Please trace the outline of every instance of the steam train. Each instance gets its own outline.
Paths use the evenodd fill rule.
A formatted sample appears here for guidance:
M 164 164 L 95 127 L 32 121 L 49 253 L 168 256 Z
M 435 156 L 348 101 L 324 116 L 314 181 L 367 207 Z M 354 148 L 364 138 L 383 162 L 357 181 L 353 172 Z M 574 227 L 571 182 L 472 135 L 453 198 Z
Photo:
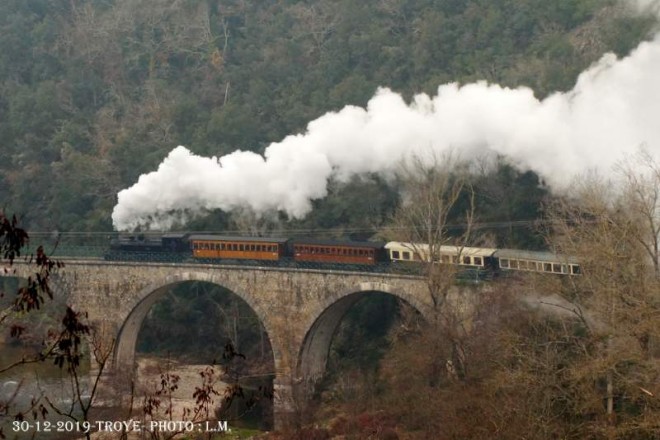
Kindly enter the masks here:
M 433 262 L 458 266 L 461 272 L 480 278 L 521 271 L 567 275 L 576 275 L 580 273 L 580 266 L 574 258 L 559 256 L 549 252 L 542 252 L 492 248 L 439 246 L 431 251 L 428 245 L 402 242 L 368 242 L 256 237 L 225 236 L 217 234 L 186 234 L 182 233 L 157 236 L 127 235 L 111 240 L 110 251 L 104 255 L 107 260 L 131 260 L 214 263 L 363 270 L 413 270 L 424 262 Z

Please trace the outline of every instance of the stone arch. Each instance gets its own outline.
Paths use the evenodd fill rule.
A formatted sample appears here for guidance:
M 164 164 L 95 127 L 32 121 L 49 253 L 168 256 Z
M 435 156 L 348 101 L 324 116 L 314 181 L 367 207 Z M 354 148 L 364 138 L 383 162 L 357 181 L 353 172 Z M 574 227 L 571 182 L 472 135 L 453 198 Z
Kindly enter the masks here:
M 351 307 L 366 294 L 373 293 L 382 293 L 394 296 L 406 302 L 419 312 L 427 320 L 430 316 L 429 308 L 413 295 L 409 295 L 400 289 L 384 283 L 361 283 L 327 299 L 321 304 L 320 311 L 308 327 L 302 342 L 298 355 L 296 369 L 296 385 L 300 388 L 296 391 L 303 400 L 311 396 L 317 383 L 324 375 L 331 342 L 332 338 L 339 323 Z
M 214 274 L 202 272 L 184 272 L 170 275 L 159 281 L 141 289 L 137 297 L 137 302 L 131 307 L 130 311 L 124 320 L 118 332 L 113 355 L 113 370 L 118 371 L 134 371 L 135 350 L 138 334 L 145 318 L 151 308 L 164 294 L 170 286 L 188 281 L 198 281 L 211 283 L 227 289 L 247 303 L 264 327 L 272 350 L 276 371 L 278 362 L 281 358 L 281 350 L 273 338 L 275 334 L 269 322 L 262 313 L 251 296 L 222 278 Z

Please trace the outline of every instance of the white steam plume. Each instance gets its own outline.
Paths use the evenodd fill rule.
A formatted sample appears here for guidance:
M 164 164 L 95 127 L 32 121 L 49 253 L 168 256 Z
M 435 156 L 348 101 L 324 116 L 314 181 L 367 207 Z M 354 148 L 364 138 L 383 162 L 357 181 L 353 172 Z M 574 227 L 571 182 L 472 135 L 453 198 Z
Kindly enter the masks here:
M 510 89 L 482 82 L 461 86 L 450 84 L 440 86 L 436 96 L 417 95 L 410 104 L 388 89 L 380 89 L 364 109 L 352 106 L 325 115 L 309 123 L 305 133 L 291 136 L 269 146 L 263 156 L 249 152 L 237 151 L 218 159 L 196 156 L 181 146 L 174 149 L 156 171 L 141 176 L 135 185 L 120 192 L 112 217 L 115 227 L 122 231 L 142 225 L 163 230 L 171 225 L 173 212 L 197 212 L 217 208 L 228 210 L 241 206 L 249 207 L 258 213 L 280 209 L 295 217 L 303 217 L 311 208 L 311 200 L 324 197 L 328 180 L 333 177 L 340 179 L 367 172 L 386 173 L 395 169 L 402 159 L 412 154 L 423 156 L 431 151 L 441 154 L 449 149 L 456 150 L 466 159 L 492 151 L 508 156 L 522 167 L 536 170 L 552 186 L 564 188 L 576 174 L 595 168 L 607 173 L 613 164 L 636 151 L 642 144 L 656 159 L 660 154 L 660 38 L 642 44 L 627 57 L 620 60 L 610 53 L 580 75 L 572 92 L 553 94 L 540 102 L 529 88 Z

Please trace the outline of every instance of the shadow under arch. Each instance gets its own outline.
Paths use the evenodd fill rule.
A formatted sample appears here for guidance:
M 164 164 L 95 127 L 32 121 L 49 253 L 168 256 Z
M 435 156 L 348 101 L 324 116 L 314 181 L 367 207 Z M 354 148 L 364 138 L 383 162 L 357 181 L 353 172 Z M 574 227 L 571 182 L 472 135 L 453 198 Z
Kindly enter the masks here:
M 171 286 L 186 282 L 195 281 L 211 283 L 228 290 L 246 303 L 263 326 L 272 351 L 274 367 L 277 372 L 277 361 L 280 357 L 280 349 L 274 342 L 272 338 L 273 333 L 268 321 L 262 315 L 250 296 L 238 289 L 223 282 L 211 274 L 199 272 L 187 272 L 171 275 L 158 282 L 143 288 L 138 295 L 140 299 L 131 310 L 121 326 L 118 333 L 113 353 L 113 363 L 112 368 L 115 372 L 132 373 L 135 367 L 135 352 L 138 335 L 142 325 L 149 311 L 156 302 L 164 296 Z
M 427 322 L 431 315 L 428 307 L 416 298 L 386 284 L 378 283 L 362 283 L 346 290 L 326 301 L 321 310 L 320 314 L 315 318 L 305 334 L 298 356 L 296 373 L 297 396 L 304 401 L 311 397 L 317 385 L 324 375 L 332 339 L 340 322 L 352 306 L 367 294 L 376 293 L 391 295 L 407 303 L 421 315 Z

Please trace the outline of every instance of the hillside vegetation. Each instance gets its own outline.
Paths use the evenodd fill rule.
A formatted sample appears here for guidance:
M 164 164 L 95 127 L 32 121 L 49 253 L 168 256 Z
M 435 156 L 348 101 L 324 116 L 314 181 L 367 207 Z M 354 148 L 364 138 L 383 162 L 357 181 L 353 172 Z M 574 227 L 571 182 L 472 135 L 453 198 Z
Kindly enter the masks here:
M 118 191 L 133 184 L 141 173 L 151 171 L 174 146 L 182 144 L 203 155 L 221 155 L 239 148 L 260 151 L 271 142 L 304 129 L 309 120 L 348 104 L 364 105 L 378 86 L 387 86 L 409 97 L 418 92 L 433 93 L 440 83 L 483 79 L 507 86 L 531 86 L 539 97 L 572 87 L 578 73 L 608 50 L 623 55 L 648 35 L 654 21 L 628 14 L 608 0 L 568 0 L 554 3 L 541 0 L 380 0 L 375 2 L 265 0 L 5 0 L 0 5 L 0 196 L 7 211 L 21 213 L 32 230 L 88 231 L 111 230 L 110 214 Z M 312 214 L 305 227 L 335 227 L 365 220 L 363 199 L 372 197 L 366 213 L 376 221 L 386 216 L 397 196 L 384 183 L 369 179 L 355 184 L 349 192 L 337 186 L 329 200 L 316 203 L 319 214 Z M 221 214 L 192 225 L 197 228 L 218 229 L 226 225 Z M 538 181 L 531 176 L 528 191 L 537 191 Z M 503 213 L 485 213 L 486 218 L 502 219 Z M 519 214 L 526 218 L 534 215 L 534 207 Z M 512 186 L 519 174 L 505 183 Z

